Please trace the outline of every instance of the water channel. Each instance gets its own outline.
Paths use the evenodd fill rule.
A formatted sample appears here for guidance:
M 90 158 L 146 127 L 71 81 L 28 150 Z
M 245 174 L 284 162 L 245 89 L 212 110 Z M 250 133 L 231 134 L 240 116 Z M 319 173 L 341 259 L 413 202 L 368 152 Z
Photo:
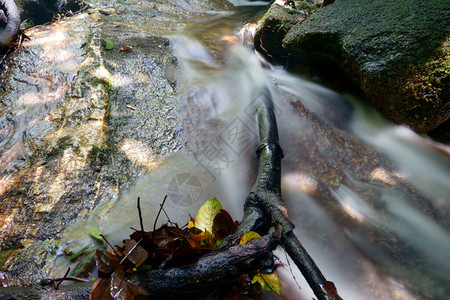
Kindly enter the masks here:
M 392 125 L 350 91 L 334 92 L 311 79 L 288 73 L 280 67 L 264 65 L 249 45 L 241 45 L 266 9 L 263 2 L 233 1 L 237 6 L 231 11 L 211 12 L 191 20 L 181 29 L 170 35 L 183 79 L 176 110 L 181 115 L 177 133 L 183 142 L 179 150 L 167 155 L 146 174 L 138 177 L 116 200 L 99 204 L 90 216 L 64 233 L 62 245 L 78 249 L 89 242 L 82 228 L 93 225 L 116 243 L 131 233 L 129 227 L 138 228 L 135 205 L 136 198 L 140 196 L 148 207 L 153 207 L 169 194 L 166 210 L 171 220 L 183 225 L 205 200 L 216 196 L 235 219 L 241 219 L 243 202 L 253 183 L 256 173 L 257 126 L 252 110 L 260 94 L 274 99 L 281 143 L 285 156 L 282 163 L 282 195 L 288 206 L 291 219 L 296 224 L 296 233 L 328 280 L 333 281 L 343 299 L 444 299 L 450 292 L 450 225 L 450 148 L 417 134 L 405 127 Z M 282 295 L 284 299 L 311 299 L 313 295 L 299 272 L 293 271 L 301 289 L 293 282 L 288 266 L 280 269 L 282 280 Z M 55 129 L 43 122 L 38 126 L 26 120 L 36 120 L 29 116 L 53 109 L 54 102 L 48 101 L 45 105 L 22 113 L 23 117 L 14 120 L 0 119 L 1 135 L 7 136 L 5 123 L 24 122 L 15 134 L 20 141 L 26 138 L 27 126 L 48 131 Z M 0 140 L 1 164 L 4 183 L 13 175 L 11 161 L 20 160 L 20 146 L 13 138 Z M 54 273 L 60 272 L 68 263 L 61 246 Z M 149 209 L 143 212 L 147 227 L 152 225 L 157 209 Z M 276 255 L 287 264 L 284 252 L 278 249 Z M 126 147 L 139 147 L 136 143 Z

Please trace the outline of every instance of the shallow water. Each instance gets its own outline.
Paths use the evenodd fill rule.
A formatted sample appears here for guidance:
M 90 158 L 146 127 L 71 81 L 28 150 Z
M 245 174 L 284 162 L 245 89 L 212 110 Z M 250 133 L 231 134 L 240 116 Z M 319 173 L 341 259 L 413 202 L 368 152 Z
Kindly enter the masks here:
M 47 141 L 43 141 L 44 137 L 55 130 L 51 117 L 56 119 L 60 113 L 57 108 L 63 101 L 70 88 L 70 84 L 77 76 L 78 68 L 83 58 L 82 54 L 84 51 L 81 46 L 85 38 L 86 30 L 78 25 L 76 20 L 87 16 L 78 16 L 70 21 L 64 21 L 34 28 L 27 33 L 35 39 L 23 42 L 25 47 L 33 47 L 38 50 L 30 55 L 28 59 L 16 59 L 12 66 L 2 65 L 5 69 L 1 74 L 1 84 L 5 86 L 0 92 L 0 194 L 3 194 L 2 188 L 6 189 L 13 173 L 20 171 L 29 166 L 26 163 L 33 150 Z M 10 72 L 14 72 L 13 84 L 6 94 L 6 84 L 10 83 L 4 81 Z M 33 55 L 37 55 L 40 59 L 33 59 Z

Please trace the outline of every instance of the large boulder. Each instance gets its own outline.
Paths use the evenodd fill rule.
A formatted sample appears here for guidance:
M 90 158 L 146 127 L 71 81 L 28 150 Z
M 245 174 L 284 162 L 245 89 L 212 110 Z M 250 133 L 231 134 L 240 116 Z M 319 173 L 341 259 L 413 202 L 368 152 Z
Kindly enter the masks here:
M 337 67 L 355 84 L 361 89 L 372 105 L 390 119 L 399 124 L 406 124 L 418 132 L 427 132 L 436 128 L 450 118 L 450 38 L 450 0 L 424 1 L 408 0 L 396 1 L 376 0 L 370 1 L 348 0 L 339 0 L 323 8 L 303 22 L 299 22 L 287 31 L 282 42 L 282 47 L 289 57 L 289 65 L 294 62 L 311 67 Z M 271 11 L 280 10 L 273 5 Z

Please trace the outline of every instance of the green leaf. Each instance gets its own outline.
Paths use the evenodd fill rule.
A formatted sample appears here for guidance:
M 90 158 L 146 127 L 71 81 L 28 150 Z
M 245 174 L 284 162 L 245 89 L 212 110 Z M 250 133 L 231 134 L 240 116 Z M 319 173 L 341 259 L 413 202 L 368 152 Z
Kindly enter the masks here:
M 89 224 L 86 228 L 87 231 L 90 236 L 95 239 L 103 242 L 103 238 L 101 236 L 102 233 L 101 232 L 97 227 L 90 225 Z
M 90 244 L 84 247 L 80 250 L 71 256 L 70 255 L 70 260 L 72 260 L 76 258 L 85 252 L 92 247 L 96 246 L 96 244 Z
M 257 282 L 260 283 L 263 289 L 267 291 L 275 291 L 279 296 L 280 294 L 280 286 L 279 279 L 275 271 L 274 273 L 266 274 L 259 273 L 255 275 L 252 281 L 252 285 L 253 284 Z
M 206 201 L 200 208 L 195 219 L 195 227 L 203 231 L 213 232 L 213 223 L 215 216 L 219 213 L 222 208 L 222 206 L 218 200 L 215 197 L 211 199 Z
M 139 267 L 139 270 L 152 270 L 152 269 L 151 265 L 141 265 L 143 266 Z
M 101 42 L 102 46 L 104 46 L 106 50 L 112 50 L 114 48 L 114 44 L 113 43 L 110 39 L 102 38 L 101 37 Z
M 71 272 L 69 275 L 70 276 L 75 276 L 80 269 L 88 262 L 91 260 L 96 253 L 97 252 L 92 252 L 81 260 L 75 267 Z
M 244 244 L 254 239 L 260 238 L 261 237 L 258 233 L 253 231 L 249 231 L 249 232 L 244 233 L 241 238 L 239 244 Z

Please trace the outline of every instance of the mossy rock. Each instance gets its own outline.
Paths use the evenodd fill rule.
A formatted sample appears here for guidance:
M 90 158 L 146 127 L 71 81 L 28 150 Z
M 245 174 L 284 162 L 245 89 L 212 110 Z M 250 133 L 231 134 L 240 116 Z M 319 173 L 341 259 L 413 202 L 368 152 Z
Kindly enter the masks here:
M 282 41 L 289 30 L 296 24 L 304 22 L 307 18 L 316 8 L 311 4 L 305 1 L 292 1 L 289 5 L 281 6 L 276 3 L 273 4 L 260 22 L 256 31 L 254 40 L 255 47 L 259 52 L 264 54 L 273 62 L 281 64 L 287 63 L 288 53 L 282 46 Z
M 419 132 L 427 132 L 436 128 L 450 118 L 450 48 L 449 44 L 450 28 L 450 0 L 419 1 L 415 0 L 375 0 L 371 1 L 351 0 L 337 0 L 332 4 L 321 9 L 304 22 L 295 24 L 287 33 L 282 43 L 286 52 L 299 63 L 311 66 L 333 65 L 341 69 L 353 83 L 359 87 L 373 106 L 394 122 L 407 125 Z

